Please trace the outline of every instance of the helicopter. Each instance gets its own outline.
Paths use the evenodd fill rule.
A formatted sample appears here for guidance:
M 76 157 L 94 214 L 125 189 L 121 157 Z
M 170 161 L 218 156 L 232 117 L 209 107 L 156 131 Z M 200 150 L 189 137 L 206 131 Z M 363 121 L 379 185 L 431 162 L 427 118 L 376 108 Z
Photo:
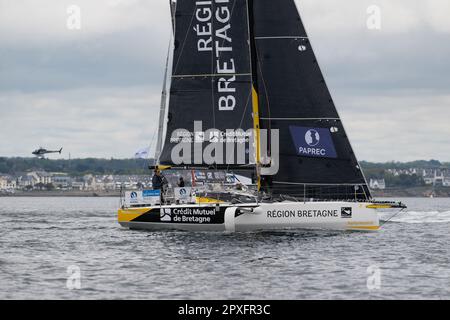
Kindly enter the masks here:
M 41 147 L 40 148 L 32 152 L 32 154 L 40 158 L 44 158 L 45 153 L 46 154 L 57 153 L 61 154 L 61 153 L 63 149 L 62 147 L 60 150 L 53 151 L 55 150 L 48 150 Z

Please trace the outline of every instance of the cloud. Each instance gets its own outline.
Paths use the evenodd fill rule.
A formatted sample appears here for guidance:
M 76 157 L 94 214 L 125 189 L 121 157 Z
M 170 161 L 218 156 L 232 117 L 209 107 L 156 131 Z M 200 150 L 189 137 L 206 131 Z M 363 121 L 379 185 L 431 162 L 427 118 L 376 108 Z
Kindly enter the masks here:
M 439 32 L 450 33 L 450 21 L 449 17 L 450 11 L 450 2 L 443 0 L 428 0 L 423 2 L 426 7 L 425 13 L 429 24 L 434 30 Z
M 449 118 L 450 94 L 440 95 L 430 92 L 423 91 L 421 92 L 389 93 L 385 95 L 379 94 L 345 97 L 340 98 L 338 102 L 347 107 L 341 109 L 341 115 L 356 153 L 360 159 L 369 159 L 379 161 L 411 161 L 419 159 L 448 159 L 450 152 L 450 145 L 449 141 L 450 133 Z
M 301 12 L 302 18 L 311 29 L 323 32 L 331 32 L 335 34 L 339 32 L 345 32 L 348 34 L 363 33 L 367 31 L 366 22 L 368 17 L 367 8 L 374 5 L 379 7 L 381 11 L 381 15 L 382 27 L 381 32 L 384 34 L 402 34 L 421 29 L 429 29 L 433 32 L 441 32 L 450 33 L 450 21 L 447 16 L 450 11 L 450 3 L 445 0 L 399 0 L 395 1 L 387 0 L 352 0 L 348 1 L 330 0 L 323 0 L 319 1 L 313 0 L 295 0 Z
M 111 35 L 117 32 L 132 31 L 148 36 L 149 33 L 153 35 L 153 43 L 159 43 L 170 31 L 170 11 L 166 1 L 126 0 L 79 0 L 75 1 L 69 0 L 42 0 L 38 1 L 32 0 L 22 0 L 18 1 L 0 0 L 0 38 L 4 44 L 14 44 L 15 46 L 36 47 L 52 44 L 70 43 L 75 40 L 84 40 L 101 36 Z M 81 9 L 81 30 L 70 30 L 67 26 L 67 21 L 71 15 L 67 9 L 74 5 Z
M 48 0 L 35 1 L 31 0 L 14 1 L 0 0 L 0 66 L 2 70 L 0 77 L 0 90 L 16 90 L 29 91 L 67 89 L 86 87 L 133 86 L 161 82 L 171 29 L 169 8 L 160 1 L 141 1 L 107 0 L 93 1 L 81 0 L 76 2 L 81 9 L 82 30 L 69 30 L 66 25 L 68 16 L 66 9 L 74 2 L 65 0 L 58 1 Z
M 10 138 L 0 140 L 0 156 L 16 155 L 21 156 L 29 156 L 34 149 L 40 146 L 51 148 L 65 147 L 63 156 L 67 158 L 70 152 L 72 157 L 132 157 L 137 149 L 156 144 L 153 140 L 158 125 L 154 120 L 154 114 L 157 114 L 160 97 L 152 92 L 157 92 L 156 88 L 147 87 L 125 88 L 115 87 L 113 88 L 97 88 L 35 93 L 9 93 L 0 95 L 0 105 L 2 124 L 0 128 L 0 136 Z
M 168 1 L 128 0 L 16 0 L 0 0 L 0 138 L 0 156 L 28 155 L 30 151 L 40 145 L 51 148 L 62 146 L 74 156 L 131 157 L 138 148 L 149 145 L 155 131 L 165 60 L 171 29 Z M 303 0 L 297 2 L 323 72 L 353 144 L 360 159 L 377 161 L 392 160 L 413 160 L 417 158 L 435 158 L 446 161 L 450 160 L 448 121 L 450 117 L 450 40 L 450 3 L 446 0 Z M 74 3 L 81 8 L 82 29 L 72 31 L 67 28 L 67 8 Z M 366 24 L 368 16 L 367 9 L 370 5 L 378 5 L 381 10 L 381 30 L 368 30 Z

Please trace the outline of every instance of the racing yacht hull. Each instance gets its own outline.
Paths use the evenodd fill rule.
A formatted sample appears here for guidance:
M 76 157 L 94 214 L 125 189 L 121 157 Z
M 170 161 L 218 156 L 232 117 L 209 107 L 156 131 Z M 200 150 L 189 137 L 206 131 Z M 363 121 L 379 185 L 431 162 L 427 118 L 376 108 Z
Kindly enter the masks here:
M 380 227 L 379 220 L 376 210 L 379 206 L 373 203 L 365 202 L 288 202 L 232 204 L 230 203 L 185 205 L 166 205 L 150 207 L 130 208 L 121 208 L 118 213 L 118 222 L 124 227 L 131 229 L 158 230 L 214 231 L 220 231 L 237 232 L 294 229 L 357 231 L 377 231 Z

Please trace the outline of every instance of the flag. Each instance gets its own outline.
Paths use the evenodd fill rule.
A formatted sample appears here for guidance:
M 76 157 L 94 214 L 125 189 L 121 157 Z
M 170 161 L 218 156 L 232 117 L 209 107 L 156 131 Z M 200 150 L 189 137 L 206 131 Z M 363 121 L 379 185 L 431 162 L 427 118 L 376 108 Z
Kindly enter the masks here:
M 149 148 L 145 148 L 138 150 L 135 154 L 135 159 L 148 159 L 149 157 Z

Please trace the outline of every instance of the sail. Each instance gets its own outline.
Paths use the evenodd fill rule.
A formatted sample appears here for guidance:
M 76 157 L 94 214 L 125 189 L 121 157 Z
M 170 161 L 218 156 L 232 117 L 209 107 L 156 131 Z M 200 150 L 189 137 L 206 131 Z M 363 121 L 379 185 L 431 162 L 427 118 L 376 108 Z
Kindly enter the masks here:
M 176 2 L 174 23 L 175 35 L 173 61 L 167 124 L 167 132 L 164 142 L 164 146 L 159 159 L 160 164 L 172 166 L 230 168 L 252 165 L 250 136 L 253 128 L 252 111 L 252 81 L 247 0 L 179 0 Z
M 279 129 L 279 170 L 276 175 L 264 177 L 265 189 L 274 194 L 284 194 L 316 198 L 357 199 L 371 198 L 366 182 L 322 74 L 296 6 L 294 0 L 250 0 L 252 10 L 251 15 L 256 61 L 260 119 L 261 129 Z

